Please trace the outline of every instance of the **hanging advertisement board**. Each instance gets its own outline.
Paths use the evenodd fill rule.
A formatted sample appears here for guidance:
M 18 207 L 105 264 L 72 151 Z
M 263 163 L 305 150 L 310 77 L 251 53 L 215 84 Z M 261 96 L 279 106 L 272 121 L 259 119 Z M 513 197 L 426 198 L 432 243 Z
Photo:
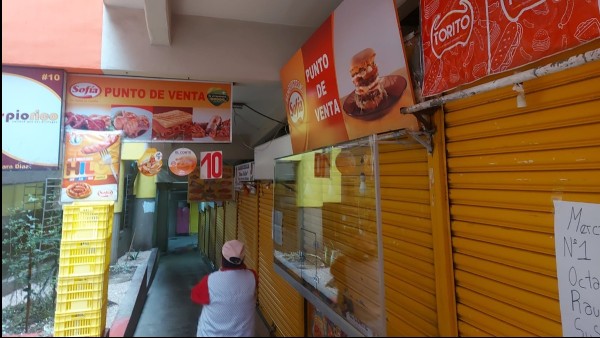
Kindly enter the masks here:
M 225 201 L 234 200 L 234 166 L 223 165 L 222 172 L 222 177 L 218 179 L 202 179 L 200 173 L 200 166 L 196 167 L 194 171 L 188 176 L 188 202 L 204 202 Z
M 148 148 L 137 162 L 139 172 L 145 176 L 155 176 L 159 173 L 161 169 L 163 164 L 162 157 L 162 153 L 155 148 Z
M 61 124 L 64 81 L 65 74 L 63 70 L 2 66 L 2 170 L 21 171 L 44 170 L 55 170 L 59 168 Z
M 230 83 L 210 83 L 182 81 L 85 75 L 69 75 L 67 82 L 65 125 L 71 129 L 104 131 L 119 130 L 123 131 L 124 142 L 150 142 L 231 143 L 231 126 L 232 108 Z
M 254 168 L 255 162 L 254 161 L 250 162 L 244 163 L 235 166 L 235 180 L 234 187 L 236 191 L 241 191 L 243 183 L 242 182 L 254 181 Z
M 421 15 L 424 69 L 423 96 L 432 96 L 487 76 L 508 70 L 537 61 L 543 58 L 600 38 L 600 6 L 598 1 L 553 0 L 523 0 L 519 1 L 503 0 L 496 1 L 478 0 L 421 0 Z
M 61 197 L 62 203 L 86 201 L 117 201 L 120 164 L 120 156 L 122 131 L 101 131 L 71 130 L 66 132 L 65 139 L 65 151 L 64 168 Z
M 362 137 L 371 134 L 400 129 L 419 130 L 419 124 L 414 116 L 400 114 L 400 108 L 415 104 L 394 1 L 366 1 L 346 0 L 338 7 L 282 69 L 280 73 L 285 104 L 294 154 Z

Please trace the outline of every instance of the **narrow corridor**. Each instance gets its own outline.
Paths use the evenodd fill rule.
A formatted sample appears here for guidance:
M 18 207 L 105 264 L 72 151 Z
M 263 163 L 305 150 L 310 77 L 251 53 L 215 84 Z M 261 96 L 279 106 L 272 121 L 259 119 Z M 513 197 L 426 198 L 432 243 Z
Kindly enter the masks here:
M 212 265 L 208 259 L 197 250 L 187 250 L 160 256 L 156 275 L 148 293 L 147 299 L 134 335 L 136 337 L 196 337 L 197 320 L 200 314 L 201 308 L 190 300 L 190 292 L 194 285 L 205 275 L 212 271 Z M 268 330 L 257 314 L 256 331 L 256 336 L 268 336 Z

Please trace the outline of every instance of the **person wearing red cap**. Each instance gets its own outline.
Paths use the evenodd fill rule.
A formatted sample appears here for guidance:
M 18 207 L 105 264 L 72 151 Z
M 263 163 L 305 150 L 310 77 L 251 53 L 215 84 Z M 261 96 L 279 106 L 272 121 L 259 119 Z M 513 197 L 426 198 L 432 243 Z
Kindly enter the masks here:
M 244 244 L 237 240 L 231 240 L 224 243 L 222 250 L 222 264 L 220 269 L 205 276 L 191 291 L 191 301 L 203 305 L 198 324 L 197 337 L 213 337 L 217 336 L 228 337 L 249 337 L 254 336 L 257 276 L 256 271 L 246 268 L 244 261 Z

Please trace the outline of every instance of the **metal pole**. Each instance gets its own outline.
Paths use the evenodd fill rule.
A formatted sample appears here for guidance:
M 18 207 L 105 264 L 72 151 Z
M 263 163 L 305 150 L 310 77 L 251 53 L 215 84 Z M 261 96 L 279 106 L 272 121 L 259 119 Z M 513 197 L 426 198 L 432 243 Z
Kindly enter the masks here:
M 585 53 L 573 56 L 566 60 L 549 64 L 522 72 L 470 88 L 454 93 L 420 103 L 409 107 L 401 108 L 401 114 L 410 114 L 433 107 L 440 106 L 448 102 L 476 95 L 477 94 L 512 85 L 537 78 L 554 73 L 572 68 L 594 61 L 600 60 L 600 48 L 595 49 Z

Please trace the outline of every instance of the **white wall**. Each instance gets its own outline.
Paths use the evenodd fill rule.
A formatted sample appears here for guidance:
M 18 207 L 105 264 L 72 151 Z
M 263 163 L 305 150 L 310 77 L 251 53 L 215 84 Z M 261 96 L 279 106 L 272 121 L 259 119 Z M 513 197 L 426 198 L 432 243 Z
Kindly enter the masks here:
M 243 83 L 248 80 L 280 83 L 279 71 L 283 66 L 312 33 L 314 29 L 310 28 L 254 23 L 195 16 L 173 15 L 171 22 L 172 46 L 154 46 L 150 44 L 143 10 L 110 7 L 106 6 L 104 14 L 101 66 L 105 73 L 136 75 L 162 77 L 172 77 L 204 81 L 235 82 Z M 247 62 L 239 62 L 239 55 L 243 55 Z M 264 51 L 274 51 L 269 54 Z
M 274 167 L 275 159 L 293 154 L 290 135 L 289 134 L 258 146 L 254 150 L 254 176 L 255 180 L 274 180 Z

